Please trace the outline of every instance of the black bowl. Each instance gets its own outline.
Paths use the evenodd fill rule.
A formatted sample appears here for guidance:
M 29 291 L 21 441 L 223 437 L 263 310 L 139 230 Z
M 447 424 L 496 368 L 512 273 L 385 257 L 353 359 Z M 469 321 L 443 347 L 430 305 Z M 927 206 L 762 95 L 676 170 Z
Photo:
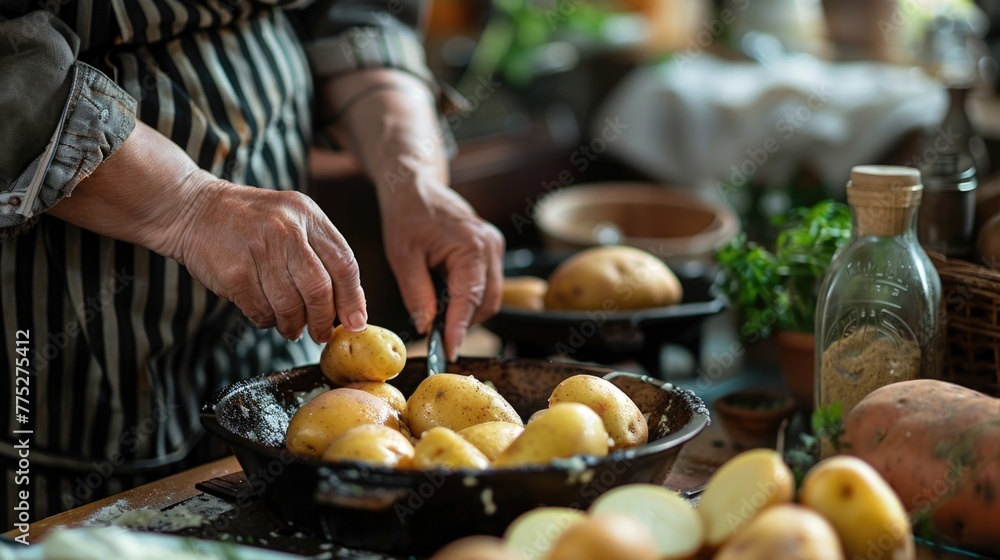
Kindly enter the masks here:
M 700 347 L 701 325 L 706 319 L 723 311 L 727 306 L 726 300 L 714 283 L 714 271 L 699 261 L 693 261 L 686 266 L 678 266 L 673 269 L 682 286 L 684 295 L 681 303 L 672 306 L 611 312 L 546 310 L 540 311 L 503 307 L 498 313 L 483 324 L 506 342 L 516 343 L 518 356 L 539 358 L 556 355 L 570 357 L 576 361 L 592 361 L 602 363 L 617 363 L 632 358 L 638 359 L 649 373 L 659 373 L 659 350 L 663 344 L 676 344 L 688 348 L 697 358 Z M 505 277 L 532 276 L 547 278 L 558 265 L 573 253 L 521 249 L 508 252 L 505 261 Z
M 413 555 L 428 554 L 455 539 L 474 534 L 501 535 L 509 523 L 521 513 L 542 505 L 584 508 L 609 488 L 636 482 L 663 483 L 683 444 L 701 432 L 709 422 L 708 413 L 697 395 L 654 379 L 585 365 L 536 361 L 464 358 L 448 366 L 447 371 L 471 375 L 494 384 L 524 419 L 546 406 L 550 391 L 563 379 L 580 374 L 605 376 L 625 391 L 649 417 L 650 443 L 603 458 L 587 457 L 551 466 L 483 471 L 408 471 L 344 463 L 335 464 L 295 457 L 284 448 L 284 435 L 290 418 L 301 404 L 302 393 L 330 386 L 317 366 L 269 374 L 230 386 L 213 397 L 203 408 L 202 421 L 209 431 L 225 440 L 231 447 L 259 498 L 281 519 L 350 548 Z M 425 359 L 409 359 L 403 372 L 390 382 L 408 396 L 426 375 Z

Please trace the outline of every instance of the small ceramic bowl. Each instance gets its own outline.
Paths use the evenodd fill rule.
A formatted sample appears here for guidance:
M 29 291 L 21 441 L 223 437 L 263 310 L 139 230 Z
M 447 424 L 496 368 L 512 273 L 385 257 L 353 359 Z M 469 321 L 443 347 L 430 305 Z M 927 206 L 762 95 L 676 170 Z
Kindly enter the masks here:
M 784 420 L 790 418 L 796 409 L 796 403 L 793 397 L 776 391 L 756 390 L 741 390 L 726 395 L 716 400 L 713 406 L 725 429 L 734 441 L 748 447 L 771 446 L 775 444 L 780 426 Z
M 652 184 L 634 183 L 596 183 L 590 185 L 560 189 L 547 194 L 537 203 L 535 218 L 546 247 L 557 250 L 580 249 L 599 244 L 623 244 L 642 248 L 666 260 L 710 259 L 715 250 L 735 236 L 740 230 L 740 222 L 733 210 L 723 203 L 700 196 L 694 191 Z

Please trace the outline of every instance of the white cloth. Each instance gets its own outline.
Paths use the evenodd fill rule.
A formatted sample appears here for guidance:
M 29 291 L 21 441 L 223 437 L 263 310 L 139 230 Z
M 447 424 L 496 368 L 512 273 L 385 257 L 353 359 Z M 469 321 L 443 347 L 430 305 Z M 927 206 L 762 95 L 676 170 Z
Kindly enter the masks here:
M 830 63 L 805 55 L 787 56 L 770 64 L 724 61 L 704 53 L 637 69 L 613 92 L 594 118 L 594 130 L 599 131 L 606 119 L 618 117 L 628 127 L 617 141 L 608 144 L 608 152 L 658 179 L 699 188 L 722 181 L 739 187 L 749 182 L 774 185 L 788 180 L 805 163 L 820 173 L 831 193 L 842 192 L 853 165 L 871 163 L 888 151 L 908 130 L 937 128 L 947 109 L 947 96 L 943 87 L 920 69 L 877 63 Z

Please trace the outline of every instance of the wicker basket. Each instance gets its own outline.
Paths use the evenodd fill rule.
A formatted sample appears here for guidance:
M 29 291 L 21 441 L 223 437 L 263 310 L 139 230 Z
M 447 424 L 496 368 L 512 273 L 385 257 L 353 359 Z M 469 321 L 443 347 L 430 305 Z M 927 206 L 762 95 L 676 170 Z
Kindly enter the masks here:
M 998 389 L 1000 382 L 1000 272 L 959 259 L 948 258 L 940 254 L 927 251 L 940 276 L 942 287 L 942 305 L 947 315 L 943 361 L 942 379 L 994 396 L 1000 396 Z

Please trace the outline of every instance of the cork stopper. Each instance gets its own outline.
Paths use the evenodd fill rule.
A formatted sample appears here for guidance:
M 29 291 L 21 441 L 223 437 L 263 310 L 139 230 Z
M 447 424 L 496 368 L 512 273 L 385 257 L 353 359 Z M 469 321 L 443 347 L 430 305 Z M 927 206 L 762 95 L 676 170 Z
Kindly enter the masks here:
M 847 198 L 855 217 L 855 224 L 860 235 L 893 236 L 902 234 L 910 227 L 914 213 L 919 206 L 923 189 L 919 170 L 909 167 L 895 166 L 861 165 L 852 168 L 850 181 L 847 186 Z

